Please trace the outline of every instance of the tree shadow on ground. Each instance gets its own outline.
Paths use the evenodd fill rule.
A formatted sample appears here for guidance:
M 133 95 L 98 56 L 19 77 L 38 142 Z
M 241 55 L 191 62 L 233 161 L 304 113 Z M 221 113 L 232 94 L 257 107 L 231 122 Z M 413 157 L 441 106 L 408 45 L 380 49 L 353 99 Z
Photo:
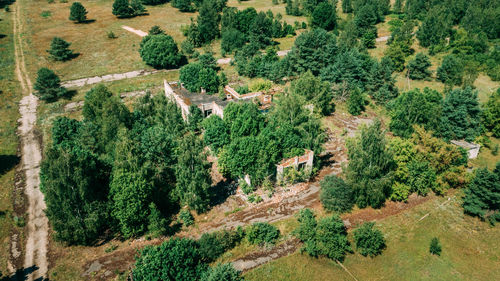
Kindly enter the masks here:
M 334 154 L 330 152 L 328 153 L 326 153 L 323 155 L 318 156 L 318 160 L 319 166 L 320 169 L 326 167 L 330 166 L 336 162 L 333 158 Z
M 17 165 L 20 161 L 20 157 L 19 157 L 15 155 L 0 155 L 0 175 L 2 175 L 7 172 L 9 171 Z
M 0 39 L 4 38 L 8 35 L 3 34 L 0 34 Z
M 0 281 L 19 281 L 28 280 L 29 275 L 39 269 L 39 267 L 35 265 L 34 265 L 27 268 L 23 268 L 16 271 L 13 275 L 4 277 L 0 276 Z M 48 281 L 48 279 L 46 278 L 41 277 L 36 279 L 34 280 L 36 281 Z
M 212 207 L 222 203 L 225 202 L 228 197 L 236 193 L 237 186 L 234 181 L 226 179 L 227 180 L 221 181 L 215 185 L 210 187 L 209 191 L 210 197 L 210 206 Z
M 86 20 L 79 22 L 75 22 L 75 24 L 89 24 L 97 21 L 95 20 L 97 19 L 86 19 Z
M 71 100 L 73 96 L 74 97 L 77 93 L 77 91 L 75 90 L 67 90 L 67 92 L 61 97 L 66 100 Z

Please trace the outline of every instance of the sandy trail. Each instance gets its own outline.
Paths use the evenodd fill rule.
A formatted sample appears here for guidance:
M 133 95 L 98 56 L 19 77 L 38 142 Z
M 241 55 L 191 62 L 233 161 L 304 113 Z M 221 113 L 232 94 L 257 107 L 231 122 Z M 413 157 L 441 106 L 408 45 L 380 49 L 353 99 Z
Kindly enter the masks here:
M 38 99 L 32 93 L 32 84 L 26 70 L 23 48 L 21 37 L 22 29 L 22 22 L 20 18 L 20 3 L 17 1 L 14 17 L 15 56 L 16 62 L 16 73 L 25 95 L 21 101 L 19 110 L 21 115 L 19 122 L 18 132 L 21 142 L 22 162 L 22 169 L 25 174 L 25 192 L 27 200 L 27 209 L 28 217 L 26 225 L 26 234 L 25 257 L 23 265 L 24 269 L 35 268 L 35 270 L 27 273 L 24 280 L 38 280 L 47 277 L 48 265 L 47 257 L 48 239 L 48 220 L 44 213 L 45 207 L 44 197 L 39 188 L 40 181 L 39 174 L 41 158 L 41 149 L 35 134 L 36 114 Z
M 148 33 L 140 30 L 138 30 L 128 26 L 122 26 L 122 28 L 135 34 L 141 37 L 144 37 L 148 35 Z

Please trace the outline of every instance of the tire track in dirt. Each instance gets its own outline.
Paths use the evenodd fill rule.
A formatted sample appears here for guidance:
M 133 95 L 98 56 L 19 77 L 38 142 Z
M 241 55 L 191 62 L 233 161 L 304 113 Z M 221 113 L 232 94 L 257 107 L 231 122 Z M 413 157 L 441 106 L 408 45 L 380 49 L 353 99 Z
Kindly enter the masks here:
M 32 94 L 33 88 L 25 66 L 25 62 L 22 38 L 22 22 L 20 12 L 20 2 L 17 1 L 14 16 L 14 26 L 16 74 L 21 84 L 24 95 L 20 102 L 20 106 L 19 110 L 21 115 L 19 121 L 18 133 L 20 137 L 21 147 L 21 164 L 22 169 L 25 174 L 25 193 L 27 200 L 27 209 L 28 217 L 25 230 L 26 237 L 26 241 L 23 266 L 26 273 L 23 280 L 40 280 L 47 277 L 48 265 L 47 257 L 48 233 L 48 220 L 44 213 L 45 207 L 44 197 L 39 188 L 40 182 L 39 174 L 41 158 L 41 148 L 36 136 L 35 131 L 37 117 L 36 112 L 39 99 Z

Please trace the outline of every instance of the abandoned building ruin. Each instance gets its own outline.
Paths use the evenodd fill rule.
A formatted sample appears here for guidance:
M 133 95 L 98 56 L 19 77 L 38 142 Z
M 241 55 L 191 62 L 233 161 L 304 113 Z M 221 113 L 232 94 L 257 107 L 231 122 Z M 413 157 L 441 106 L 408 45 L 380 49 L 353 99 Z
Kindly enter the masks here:
M 466 150 L 468 154 L 468 158 L 470 159 L 474 159 L 477 158 L 478 154 L 479 154 L 480 146 L 479 144 L 467 142 L 463 140 L 458 141 L 456 140 L 451 140 L 450 142 L 453 144 L 458 146 Z
M 259 106 L 259 109 L 263 111 L 267 110 L 271 106 L 272 100 L 272 95 L 259 92 L 250 93 L 242 95 L 229 86 L 225 86 L 224 91 L 226 95 L 226 100 L 221 100 L 217 95 L 208 95 L 203 93 L 192 93 L 183 87 L 182 83 L 174 82 L 168 82 L 164 79 L 164 89 L 166 97 L 171 100 L 174 101 L 181 110 L 182 116 L 186 121 L 189 114 L 189 107 L 194 104 L 200 109 L 205 117 L 215 114 L 223 119 L 223 111 L 229 102 L 238 101 L 256 102 Z
M 302 170 L 307 172 L 311 172 L 313 166 L 314 152 L 311 150 L 305 150 L 303 155 L 294 157 L 287 159 L 283 159 L 277 166 L 276 178 L 279 181 L 283 180 L 284 174 L 286 170 L 292 168 L 296 170 Z

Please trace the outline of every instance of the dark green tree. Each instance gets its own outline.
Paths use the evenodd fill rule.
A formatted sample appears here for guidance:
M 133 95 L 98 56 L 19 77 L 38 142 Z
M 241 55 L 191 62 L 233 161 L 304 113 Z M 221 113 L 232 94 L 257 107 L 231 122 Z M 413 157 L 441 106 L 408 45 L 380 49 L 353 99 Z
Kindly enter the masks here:
M 463 80 L 463 65 L 459 58 L 451 54 L 444 57 L 442 64 L 438 67 L 437 72 L 437 79 L 447 85 L 453 86 L 454 85 L 461 85 Z
M 210 166 L 206 159 L 206 155 L 204 152 L 204 146 L 199 138 L 195 135 L 188 133 L 180 140 L 178 148 L 178 159 L 176 169 L 176 178 L 177 180 L 174 192 L 176 198 L 178 198 L 182 205 L 186 205 L 190 208 L 195 210 L 200 213 L 207 210 L 209 202 L 209 197 L 208 190 L 211 185 Z
M 114 0 L 112 10 L 113 15 L 117 16 L 119 18 L 125 18 L 130 17 L 134 15 L 134 12 L 130 6 L 129 1 L 130 0 Z
M 440 243 L 438 238 L 436 237 L 434 237 L 431 241 L 430 245 L 429 252 L 434 255 L 440 256 L 442 251 L 442 247 Z
M 353 9 L 352 5 L 351 0 L 343 0 L 341 1 L 342 3 L 342 11 L 345 13 L 352 13 L 353 11 Z
M 356 245 L 357 250 L 364 256 L 368 256 L 373 257 L 381 254 L 384 249 L 385 249 L 386 245 L 384 237 L 381 231 L 374 228 L 375 224 L 376 223 L 371 222 L 365 223 L 354 231 L 354 238 Z
M 75 142 L 78 138 L 78 134 L 80 129 L 82 125 L 79 121 L 65 117 L 56 117 L 52 123 L 52 128 L 51 130 L 52 136 L 51 136 L 53 144 L 56 145 L 66 142 L 71 143 Z
M 88 12 L 80 2 L 73 2 L 70 8 L 70 13 L 69 20 L 74 21 L 80 23 L 84 22 L 88 19 L 87 18 L 86 16 Z
M 428 47 L 440 44 L 444 44 L 445 39 L 451 35 L 451 27 L 452 23 L 448 15 L 450 14 L 446 12 L 444 7 L 440 6 L 435 6 L 431 10 L 427 12 L 426 16 L 423 20 L 417 31 L 416 36 L 419 41 L 420 45 L 424 47 Z
M 102 234 L 104 230 L 108 228 L 109 214 L 106 202 L 108 181 L 107 176 L 108 168 L 100 161 L 96 155 L 74 143 L 67 145 L 55 144 L 48 149 L 42 162 L 40 176 L 41 184 L 40 189 L 44 193 L 47 206 L 46 213 L 55 232 L 56 238 L 71 244 L 80 244 L 89 245 L 95 242 Z
M 346 170 L 347 184 L 353 187 L 356 204 L 361 208 L 368 206 L 379 208 L 384 204 L 385 200 L 389 194 L 392 185 L 393 173 L 395 167 L 392 154 L 387 146 L 384 132 L 381 128 L 381 121 L 375 120 L 374 124 L 367 127 L 362 128 L 360 134 L 347 143 L 349 163 Z
M 202 122 L 204 117 L 202 112 L 196 105 L 192 104 L 189 108 L 188 123 L 188 127 L 191 131 L 196 132 L 200 131 L 201 123 Z
M 264 222 L 258 222 L 251 225 L 246 231 L 246 236 L 248 240 L 251 244 L 274 244 L 280 236 L 280 231 L 274 226 L 268 223 Z
M 393 8 L 394 13 L 398 14 L 402 13 L 403 9 L 403 0 L 395 0 L 395 2 Z
M 193 4 L 193 1 L 191 0 L 172 0 L 172 7 L 174 7 L 178 9 L 182 12 L 193 12 L 197 9 L 196 8 Z
M 435 190 L 436 182 L 436 171 L 432 168 L 428 162 L 424 161 L 413 161 L 408 164 L 408 172 L 409 170 L 408 179 L 408 184 L 412 192 L 417 192 L 419 195 L 424 196 L 431 190 Z
M 179 66 L 182 60 L 182 56 L 178 49 L 177 45 L 172 37 L 168 35 L 162 34 L 156 35 L 149 35 L 145 37 L 141 42 L 139 52 L 143 61 L 152 66 L 156 68 L 175 68 Z
M 422 53 L 418 53 L 415 58 L 408 63 L 407 69 L 409 78 L 415 80 L 420 80 L 428 78 L 430 78 L 431 74 L 431 72 L 428 68 L 432 65 L 431 64 L 429 57 Z
M 200 37 L 202 44 L 210 42 L 220 36 L 220 31 L 219 27 L 220 21 L 220 16 L 219 12 L 217 8 L 217 1 L 213 0 L 203 0 L 199 9 L 199 14 L 197 18 L 197 27 Z
M 336 26 L 336 11 L 335 7 L 328 2 L 322 2 L 317 6 L 315 7 L 313 12 L 311 15 L 310 25 L 313 27 L 316 27 L 324 29 L 328 31 L 333 30 Z
M 51 46 L 49 50 L 46 51 L 50 54 L 51 58 L 56 61 L 66 61 L 71 59 L 76 56 L 75 55 L 72 50 L 68 49 L 71 44 L 61 38 L 55 36 L 51 42 Z
M 200 280 L 201 276 L 206 269 L 206 265 L 201 262 L 201 257 L 199 253 L 198 246 L 196 242 L 192 240 L 184 238 L 172 238 L 158 246 L 145 246 L 136 259 L 135 267 L 132 271 L 133 279 L 140 281 L 175 281 L 179 280 L 192 281 Z
M 404 70 L 405 66 L 406 55 L 403 48 L 402 49 L 402 44 L 395 42 L 393 42 L 385 52 L 384 55 L 389 58 L 390 58 L 393 64 L 393 69 L 398 72 L 402 72 Z
M 333 175 L 325 177 L 320 183 L 321 187 L 320 199 L 324 208 L 329 211 L 341 213 L 349 212 L 353 208 L 354 202 L 353 193 L 352 188 L 345 183 L 342 179 Z
M 35 95 L 42 100 L 50 102 L 54 101 L 63 96 L 67 93 L 66 89 L 60 85 L 60 79 L 52 70 L 45 68 L 40 68 L 37 73 L 37 79 L 34 85 Z
M 498 162 L 494 171 L 492 172 L 484 168 L 479 169 L 474 172 L 474 177 L 465 191 L 464 201 L 463 202 L 464 212 L 472 216 L 476 216 L 482 219 L 488 219 L 492 224 L 500 220 L 500 162 Z
M 142 3 L 146 5 L 159 5 L 169 2 L 169 0 L 142 0 Z
M 143 5 L 141 0 L 131 0 L 130 3 L 130 7 L 133 12 L 134 17 L 135 16 L 142 15 L 146 12 L 146 8 Z
M 477 92 L 468 87 L 464 89 L 456 89 L 446 94 L 443 104 L 441 119 L 441 134 L 444 138 L 449 140 L 458 139 L 465 139 L 471 142 L 476 137 L 480 135 L 481 131 L 480 121 L 481 115 L 477 93 Z
M 160 28 L 161 27 L 157 25 L 153 25 L 155 26 L 152 26 L 150 30 L 148 31 L 148 35 L 164 35 L 166 34 L 165 31 Z

